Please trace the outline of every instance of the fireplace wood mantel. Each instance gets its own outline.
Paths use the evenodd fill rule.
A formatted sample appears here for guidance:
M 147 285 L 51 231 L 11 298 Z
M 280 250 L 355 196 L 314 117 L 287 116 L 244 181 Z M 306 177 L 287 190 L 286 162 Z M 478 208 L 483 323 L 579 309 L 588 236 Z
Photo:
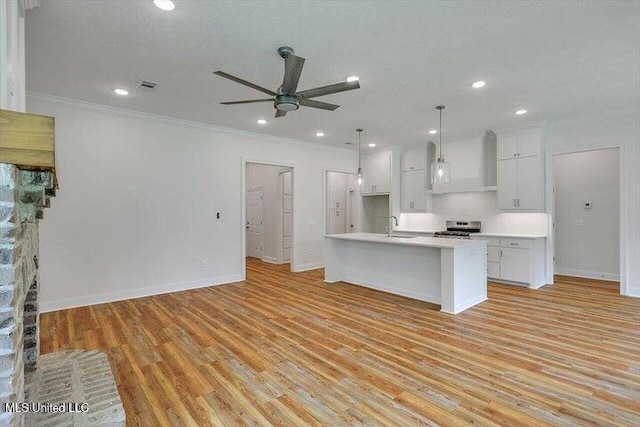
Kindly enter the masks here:
M 0 109 L 0 163 L 13 164 L 23 170 L 35 170 L 51 172 L 53 178 L 54 186 L 57 187 L 57 181 L 55 171 L 55 122 L 53 117 L 32 114 Z

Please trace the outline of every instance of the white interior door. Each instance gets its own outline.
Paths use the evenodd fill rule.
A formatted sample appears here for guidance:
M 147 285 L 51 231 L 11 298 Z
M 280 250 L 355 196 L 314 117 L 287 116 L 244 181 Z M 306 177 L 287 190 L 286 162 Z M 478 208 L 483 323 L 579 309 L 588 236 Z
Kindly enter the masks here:
M 246 196 L 246 253 L 248 257 L 262 258 L 263 246 L 263 188 L 247 189 Z
M 292 183 L 292 171 L 281 173 L 282 183 L 281 189 L 282 193 L 281 195 L 282 205 L 282 221 L 283 221 L 281 242 L 282 246 L 282 258 L 281 262 L 286 262 L 291 260 L 291 252 L 293 228 Z

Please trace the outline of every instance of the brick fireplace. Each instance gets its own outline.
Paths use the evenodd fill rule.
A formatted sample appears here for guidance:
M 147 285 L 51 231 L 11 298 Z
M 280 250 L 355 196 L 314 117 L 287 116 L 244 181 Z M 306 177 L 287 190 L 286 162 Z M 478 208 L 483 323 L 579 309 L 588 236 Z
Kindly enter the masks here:
M 39 342 L 38 325 L 39 321 L 38 300 L 39 281 L 38 266 L 38 220 L 42 218 L 44 207 L 49 205 L 49 198 L 55 194 L 54 179 L 50 172 L 42 171 L 21 171 L 16 166 L 8 164 L 0 164 L 0 402 L 25 402 L 25 375 L 35 370 L 39 352 Z M 0 425 L 23 425 L 22 414 L 13 412 L 0 412 Z

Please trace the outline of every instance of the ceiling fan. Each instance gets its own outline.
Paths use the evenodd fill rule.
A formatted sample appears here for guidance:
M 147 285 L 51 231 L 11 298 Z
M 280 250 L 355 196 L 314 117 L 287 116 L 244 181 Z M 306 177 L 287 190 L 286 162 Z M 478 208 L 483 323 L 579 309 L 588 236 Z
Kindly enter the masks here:
M 302 71 L 305 59 L 294 55 L 294 50 L 286 46 L 278 48 L 278 53 L 285 61 L 285 72 L 282 85 L 275 92 L 222 71 L 216 71 L 215 74 L 252 88 L 272 96 L 272 98 L 225 102 L 220 103 L 224 105 L 231 105 L 264 102 L 273 102 L 276 109 L 275 117 L 285 116 L 287 112 L 296 110 L 301 106 L 309 107 L 333 111 L 340 106 L 311 99 L 316 97 L 359 88 L 359 81 L 343 82 L 296 92 L 298 84 Z

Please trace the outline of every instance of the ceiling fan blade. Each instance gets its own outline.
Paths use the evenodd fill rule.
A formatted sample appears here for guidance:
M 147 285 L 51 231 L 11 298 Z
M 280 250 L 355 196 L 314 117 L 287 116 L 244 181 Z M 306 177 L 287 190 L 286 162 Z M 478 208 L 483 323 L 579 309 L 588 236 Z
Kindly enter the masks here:
M 236 101 L 224 102 L 220 102 L 220 104 L 226 105 L 245 104 L 251 103 L 268 102 L 268 101 L 273 102 L 275 98 L 271 98 L 267 99 L 258 99 L 252 100 Z
M 306 90 L 296 93 L 296 96 L 304 98 L 310 98 L 351 90 L 360 88 L 359 81 L 352 82 L 346 82 L 338 83 L 330 85 Z
M 274 96 L 278 95 L 275 92 L 257 85 L 229 74 L 222 71 L 217 71 L 212 73 L 228 79 L 233 81 L 252 88 L 262 92 Z
M 299 99 L 299 104 L 303 106 L 322 109 L 332 111 L 336 110 L 339 106 L 339 105 L 332 104 L 303 98 Z
M 277 110 L 275 114 L 276 119 L 278 117 L 282 117 L 286 115 L 287 111 L 285 111 Z
M 285 73 L 282 86 L 282 92 L 285 94 L 293 94 L 296 92 L 298 84 L 302 71 L 305 60 L 304 58 L 290 54 L 285 57 Z

